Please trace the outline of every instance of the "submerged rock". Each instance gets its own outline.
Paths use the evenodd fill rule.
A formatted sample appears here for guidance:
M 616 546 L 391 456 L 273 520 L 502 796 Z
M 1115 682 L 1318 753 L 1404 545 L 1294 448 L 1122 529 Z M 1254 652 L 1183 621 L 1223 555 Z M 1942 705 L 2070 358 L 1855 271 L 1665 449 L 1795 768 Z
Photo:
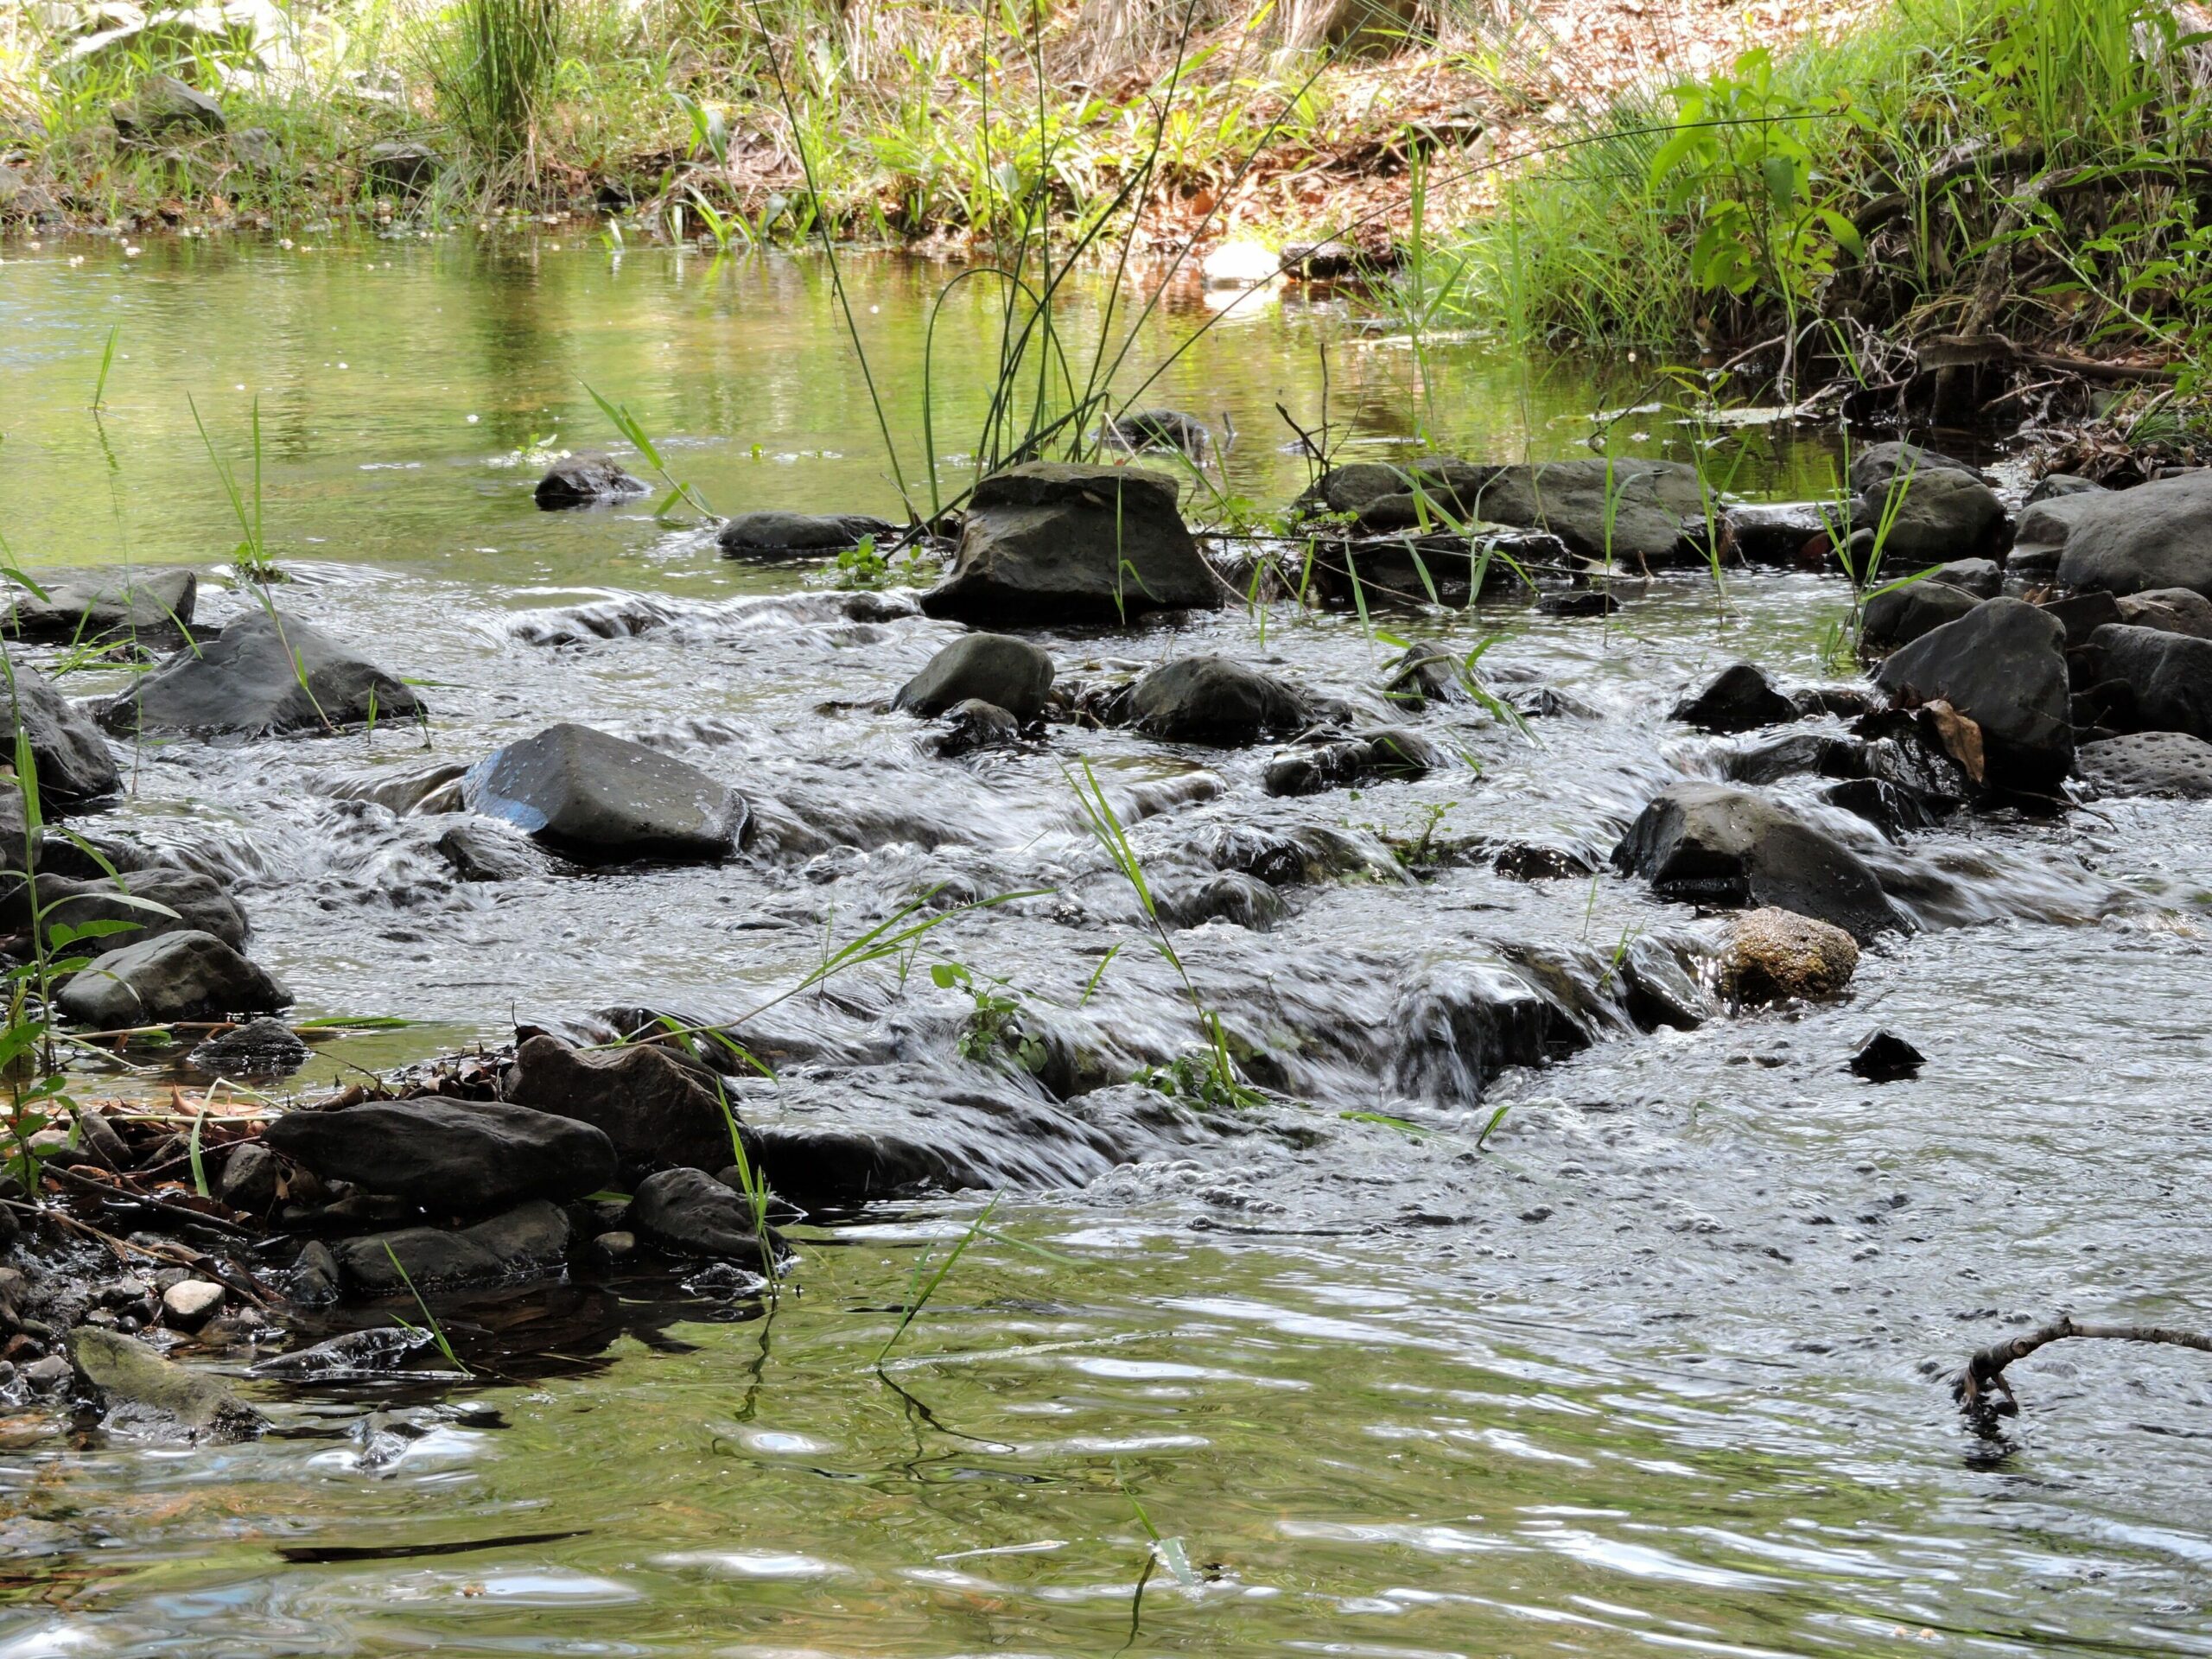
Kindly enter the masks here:
M 732 853 L 750 815 L 744 798 L 696 766 L 641 744 L 566 721 L 496 752 L 471 768 L 462 782 L 463 799 L 471 810 L 510 822 L 556 851 L 582 861 L 602 862 L 645 858 L 685 860 L 721 858 Z
M 1850 1058 L 1847 1068 L 1859 1077 L 1878 1083 L 1903 1080 L 1916 1076 L 1926 1058 L 1911 1043 L 1885 1028 L 1872 1033 Z
M 266 1427 L 265 1421 L 218 1378 L 172 1363 L 147 1344 L 111 1330 L 85 1325 L 70 1332 L 67 1348 L 78 1372 L 97 1392 L 112 1425 L 173 1433 L 188 1440 L 219 1443 L 256 1438 Z
M 488 823 L 465 820 L 448 826 L 433 844 L 433 850 L 448 862 L 458 880 L 469 882 L 494 882 L 524 879 L 545 873 L 545 856 L 513 828 L 500 823 Z
M 1385 730 L 1303 747 L 1279 755 L 1268 763 L 1262 781 L 1266 794 L 1279 797 L 1308 796 L 1378 779 L 1417 779 L 1446 764 L 1444 753 L 1417 734 L 1402 730 Z
M 944 713 L 943 729 L 938 733 L 930 746 L 940 757 L 951 758 L 983 750 L 1013 747 L 1020 740 L 1020 722 L 1008 710 L 979 698 L 969 698 L 954 705 Z
M 424 1098 L 367 1102 L 334 1110 L 295 1110 L 270 1119 L 263 1136 L 267 1146 L 324 1179 L 350 1181 L 376 1193 L 395 1195 L 440 1215 L 479 1215 L 537 1198 L 568 1201 L 611 1186 L 616 1173 L 615 1149 L 605 1133 L 575 1118 L 505 1103 Z
M 1859 946 L 1841 927 L 1782 908 L 1761 907 L 1738 918 L 1731 925 L 1719 966 L 1723 993 L 1738 1004 L 1753 1005 L 1790 1001 L 1820 1001 L 1837 996 L 1848 984 L 1859 963 Z
M 70 979 L 56 996 L 63 1014 L 79 1023 L 105 1029 L 192 1020 L 215 1020 L 276 1010 L 293 1001 L 289 991 L 219 938 L 202 931 L 182 931 L 163 934 L 109 953 Z
M 1127 412 L 1109 419 L 1103 429 L 1108 440 L 1122 449 L 1134 452 L 1152 449 L 1181 452 L 1195 460 L 1205 457 L 1211 447 L 1211 433 L 1205 422 L 1198 416 L 1174 410 L 1159 409 Z
M 1677 702 L 1669 717 L 1715 734 L 1738 733 L 1797 720 L 1801 713 L 1795 703 L 1774 687 L 1762 669 L 1750 662 L 1738 662 L 1725 669 L 1700 690 Z
M 279 1020 L 263 1016 L 203 1040 L 187 1055 L 188 1064 L 206 1074 L 229 1078 L 285 1077 L 299 1070 L 311 1056 L 307 1044 Z
M 537 1035 L 521 1043 L 502 1078 L 501 1092 L 508 1101 L 591 1125 L 609 1138 L 624 1172 L 675 1166 L 718 1171 L 733 1159 L 730 1125 L 715 1075 L 702 1065 L 680 1057 L 663 1044 L 644 1041 L 601 1049 L 578 1049 L 549 1035 Z
M 1415 975 L 1398 996 L 1388 1026 L 1396 1038 L 1391 1072 L 1392 1088 L 1407 1096 L 1459 1103 L 1478 1102 L 1491 1081 L 1507 1068 L 1538 1065 L 1547 1057 L 1554 1025 L 1552 1004 L 1535 987 L 1503 963 L 1463 961 L 1436 963 Z
M 624 470 L 612 457 L 601 453 L 589 452 L 566 456 L 555 463 L 537 484 L 533 495 L 537 505 L 544 510 L 561 510 L 646 493 L 649 486 Z
M 1787 567 L 1817 563 L 1828 552 L 1832 538 L 1827 503 L 1809 501 L 1729 505 L 1724 511 L 1729 545 L 1736 556 L 1752 565 Z
M 1201 655 L 1179 658 L 1145 671 L 1131 686 L 1129 705 L 1132 723 L 1148 734 L 1171 741 L 1232 746 L 1251 743 L 1265 734 L 1300 730 L 1313 716 L 1305 696 L 1284 683 L 1221 656 Z
M 249 1369 L 249 1375 L 323 1382 L 368 1381 L 399 1373 L 408 1357 L 432 1344 L 434 1338 L 428 1330 L 392 1325 L 351 1331 L 306 1347 L 257 1362 Z
M 1003 634 L 976 632 L 955 641 L 936 653 L 920 672 L 906 683 L 893 697 L 893 708 L 932 718 L 968 700 L 979 700 L 1006 710 L 1019 722 L 1027 723 L 1041 715 L 1055 677 L 1055 664 L 1048 653 L 1028 642 Z
M 1156 904 L 1161 919 L 1173 928 L 1192 928 L 1217 921 L 1254 931 L 1267 931 L 1286 913 L 1287 906 L 1276 891 L 1255 877 L 1239 871 L 1224 871 L 1186 886 L 1170 887 L 1155 893 Z
M 1219 609 L 1225 590 L 1196 547 L 1181 517 L 1174 480 L 1142 468 L 1036 462 L 1008 468 L 982 480 L 974 492 L 950 575 L 922 597 L 925 613 L 986 624 L 1040 625 L 1119 622 L 1156 610 Z
M 725 522 L 716 535 L 716 543 L 724 556 L 765 558 L 808 557 L 845 552 L 872 538 L 887 538 L 894 533 L 894 526 L 882 519 L 862 514 L 810 514 L 778 510 L 760 510 L 741 514 Z
M 1611 855 L 1615 868 L 1645 877 L 1661 898 L 1727 908 L 1777 907 L 1833 923 L 1862 941 L 1903 924 L 1872 869 L 1850 849 L 1779 804 L 1749 791 L 1692 781 L 1668 787 L 1644 808 Z
M 421 706 L 414 691 L 314 625 L 270 608 L 252 613 L 226 626 L 213 640 L 176 652 L 112 701 L 102 713 L 103 722 L 112 730 L 149 734 L 227 734 L 254 736 L 296 732 L 332 732 L 374 719 L 379 724 L 398 724 L 416 717 Z
M 741 1194 L 697 1168 L 674 1168 L 652 1175 L 639 1185 L 625 1215 L 630 1230 L 664 1249 L 682 1254 L 745 1261 L 764 1273 L 771 1268 L 770 1252 L 779 1261 L 789 1253 L 773 1230 L 757 1225 L 751 1205 Z
M 451 1231 L 420 1226 L 343 1240 L 328 1247 L 340 1288 L 347 1295 L 368 1298 L 409 1294 L 410 1290 L 487 1286 L 532 1279 L 557 1268 L 565 1258 L 570 1241 L 570 1224 L 565 1212 L 553 1203 L 538 1199 L 464 1229 Z
M 1989 784 L 2040 791 L 2055 785 L 2072 768 L 2073 746 L 2064 629 L 2056 618 L 2019 600 L 2000 598 L 1982 602 L 1961 619 L 1931 631 L 1888 658 L 1874 677 L 1878 687 L 1907 707 L 1942 702 L 1979 727 Z
M 2149 590 L 2182 588 L 2212 598 L 2212 470 L 2199 469 L 2123 491 L 2068 497 L 2044 504 L 2037 512 L 2048 514 L 2059 508 L 2069 522 L 2057 569 L 2058 580 L 2068 588 L 2132 594 Z
M 2150 628 L 2120 625 L 2101 627 L 2092 638 L 2092 649 L 2104 683 L 2123 688 L 2125 708 L 2114 715 L 2137 729 L 2183 733 L 2212 741 L 2212 641 Z
M 6 632 L 33 643 L 95 643 L 124 634 L 149 645 L 179 644 L 194 617 L 198 577 L 190 569 L 171 569 L 118 575 L 108 573 L 55 582 L 48 587 L 43 597 L 26 593 L 16 600 L 6 622 Z
M 2080 774 L 2105 795 L 2121 798 L 2155 797 L 2185 799 L 2212 799 L 2212 742 L 2180 732 L 2156 731 L 2113 737 L 2082 744 L 2075 753 Z
M 0 679 L 0 696 L 6 698 L 10 717 L 7 756 L 12 766 L 17 732 L 29 738 L 41 801 L 59 810 L 74 807 L 121 791 L 122 778 L 107 741 L 94 721 L 32 667 L 15 664 L 10 676 Z M 7 855 L 13 864 L 22 862 L 19 845 Z

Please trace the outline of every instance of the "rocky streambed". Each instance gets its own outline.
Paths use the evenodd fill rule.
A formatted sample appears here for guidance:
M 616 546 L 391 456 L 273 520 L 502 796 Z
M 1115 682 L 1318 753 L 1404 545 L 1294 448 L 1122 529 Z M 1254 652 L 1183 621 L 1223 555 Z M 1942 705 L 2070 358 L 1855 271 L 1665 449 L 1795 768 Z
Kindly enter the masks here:
M 448 1364 L 427 1340 L 362 1336 L 448 1292 L 545 1294 L 640 1270 L 741 1300 L 807 1274 L 780 1230 L 925 1192 L 1108 1190 L 1134 1170 L 1309 1171 L 1456 1160 L 1474 1184 L 1498 1097 L 1600 1054 L 1843 1004 L 1866 951 L 1903 964 L 1944 931 L 2165 913 L 2069 851 L 2069 817 L 2110 800 L 2212 794 L 2212 474 L 2109 492 L 2051 479 L 2002 492 L 1966 464 L 1895 442 L 1859 454 L 1852 544 L 1837 549 L 1834 505 L 1713 503 L 1686 466 L 1356 462 L 1319 474 L 1281 537 L 1194 538 L 1173 476 L 1142 467 L 1030 464 L 985 480 L 943 541 L 934 586 L 692 603 L 636 592 L 461 615 L 435 588 L 369 596 L 340 568 L 206 594 L 191 572 L 102 572 L 16 602 L 11 697 L 44 822 L 0 797 L 0 841 L 34 849 L 36 879 L 9 883 L 9 948 L 35 989 L 44 939 L 71 1096 L 25 1137 L 6 1199 L 5 1390 L 18 1402 L 77 1401 L 190 1436 L 253 1433 L 255 1413 L 155 1351 L 262 1365 L 292 1347 L 294 1375 Z M 326 1014 L 365 1001 L 474 1032 L 470 1051 L 322 1090 L 286 1011 L 304 969 Z M 892 525 L 782 512 L 700 533 L 699 556 L 817 563 Z M 1886 579 L 1865 581 L 1864 672 L 1790 672 L 1875 540 Z M 1884 1032 L 1873 1014 L 1832 1065 L 1888 1084 L 1956 1032 Z M 538 502 L 559 509 L 630 493 L 619 467 L 567 463 Z M 199 1089 L 167 1095 L 148 1040 L 175 1043 Z

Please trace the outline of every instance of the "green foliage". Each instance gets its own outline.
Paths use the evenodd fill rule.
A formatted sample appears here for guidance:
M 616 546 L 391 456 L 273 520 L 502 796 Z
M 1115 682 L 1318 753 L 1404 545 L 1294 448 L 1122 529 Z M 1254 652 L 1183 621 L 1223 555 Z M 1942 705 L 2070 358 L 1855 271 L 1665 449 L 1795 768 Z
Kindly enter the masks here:
M 947 961 L 931 965 L 931 979 L 941 989 L 958 988 L 969 995 L 973 1006 L 957 1046 L 963 1058 L 981 1063 L 1004 1058 L 1032 1074 L 1042 1071 L 1047 1054 L 1042 1040 L 1020 1028 L 1021 999 L 1003 979 L 976 976 L 965 964 Z
M 563 53 L 563 0 L 458 0 L 437 18 L 425 43 L 425 64 L 438 111 L 454 132 L 487 159 L 502 162 L 528 154 L 537 139 Z

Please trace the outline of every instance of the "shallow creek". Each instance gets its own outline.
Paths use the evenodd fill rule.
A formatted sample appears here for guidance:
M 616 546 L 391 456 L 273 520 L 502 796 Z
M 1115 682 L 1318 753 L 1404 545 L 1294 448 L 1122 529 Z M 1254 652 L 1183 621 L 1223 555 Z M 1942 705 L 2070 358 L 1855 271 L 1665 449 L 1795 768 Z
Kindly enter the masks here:
M 190 1451 L 0 1421 L 0 1655 L 353 1653 L 875 1655 L 2212 1652 L 2212 1372 L 2193 1354 L 2065 1344 L 2018 1370 L 2026 1413 L 1997 1444 L 1968 1434 L 1936 1376 L 2012 1326 L 2060 1313 L 2212 1325 L 2203 1184 L 2212 808 L 2121 801 L 2040 824 L 1961 819 L 1900 849 L 1954 878 L 1916 933 L 1872 950 L 1845 1004 L 1605 1039 L 1558 1065 L 1505 1072 L 1477 1100 L 1402 1097 L 1370 1060 L 1412 980 L 1534 944 L 1601 975 L 1622 943 L 1694 923 L 1613 874 L 1527 882 L 1456 855 L 1409 879 L 1391 850 L 1523 841 L 1597 856 L 1665 781 L 1718 772 L 1717 744 L 1665 721 L 1678 692 L 1737 657 L 1816 681 L 1844 591 L 1809 575 L 1656 580 L 1609 620 L 1542 615 L 1522 596 L 1381 624 L 1465 650 L 1503 630 L 1484 669 L 1570 700 L 1520 733 L 1465 709 L 1423 717 L 1455 764 L 1423 779 L 1281 801 L 1258 788 L 1268 757 L 1058 727 L 1039 747 L 950 761 L 880 703 L 957 631 L 889 600 L 859 611 L 808 566 L 743 567 L 639 505 L 543 515 L 529 497 L 547 452 L 607 444 L 585 385 L 630 405 L 715 508 L 894 509 L 874 416 L 823 267 L 537 244 L 372 242 L 324 246 L 0 247 L 0 532 L 24 565 L 219 563 L 238 535 L 185 399 L 234 458 L 259 395 L 269 551 L 295 575 L 279 600 L 425 688 L 428 729 L 138 752 L 130 799 L 99 823 L 231 884 L 302 1014 L 396 1014 L 421 1024 L 320 1048 L 303 1086 L 631 1004 L 728 1018 L 765 1001 L 914 896 L 1041 893 L 940 927 L 920 960 L 954 959 L 1134 1067 L 1196 1040 L 1191 1010 L 1077 812 L 1068 768 L 1090 761 L 1163 890 L 1213 871 L 1224 835 L 1327 836 L 1345 873 L 1287 887 L 1272 931 L 1209 925 L 1175 936 L 1199 988 L 1313 1118 L 1306 1142 L 1228 1135 L 1056 1191 L 1014 1191 L 883 1368 L 874 1366 L 920 1253 L 964 1231 L 979 1198 L 893 1205 L 792 1228 L 802 1256 L 773 1310 L 644 1274 L 438 1306 L 484 1374 L 465 1386 L 248 1391 L 278 1427 L 259 1443 Z M 727 866 L 461 882 L 433 846 L 447 819 L 380 805 L 370 789 L 573 718 L 677 752 L 753 798 L 764 838 Z M 1147 397 L 1232 428 L 1225 487 L 1273 506 L 1305 482 L 1274 403 L 1313 424 L 1327 394 L 1351 455 L 1389 455 L 1416 439 L 1416 361 L 1325 296 L 1292 296 L 1213 327 Z M 1106 682 L 1179 652 L 1222 651 L 1383 718 L 1378 671 L 1394 652 L 1351 616 L 1274 608 L 1122 633 L 1039 636 L 1066 676 Z M 1485 461 L 1580 454 L 1592 409 L 1649 397 L 1644 383 L 1433 346 L 1429 426 L 1438 447 Z M 963 997 L 916 972 L 861 974 L 779 1007 L 775 1030 L 812 1048 L 792 1081 L 833 1112 L 844 1073 L 953 1072 Z M 949 270 L 861 259 L 848 286 L 912 481 L 927 308 Z M 990 324 L 974 283 L 945 308 L 931 376 L 941 429 L 972 426 Z M 1827 448 L 1758 440 L 1735 486 L 1785 498 L 1819 488 Z M 1880 1025 L 1929 1054 L 1916 1081 L 1869 1085 L 1843 1062 Z M 1193 296 L 1153 324 L 1131 360 L 1148 368 L 1206 317 Z M 1639 451 L 1683 455 L 1687 435 L 1658 412 L 1623 422 Z M 536 1541 L 396 1559 L 288 1560 L 517 1537 Z M 118 341 L 102 419 L 86 411 L 110 326 Z M 1190 1580 L 1153 1562 L 1152 1530 L 1179 1541 Z M 248 602 L 208 582 L 203 620 Z M 1866 824 L 1808 805 L 1873 851 Z

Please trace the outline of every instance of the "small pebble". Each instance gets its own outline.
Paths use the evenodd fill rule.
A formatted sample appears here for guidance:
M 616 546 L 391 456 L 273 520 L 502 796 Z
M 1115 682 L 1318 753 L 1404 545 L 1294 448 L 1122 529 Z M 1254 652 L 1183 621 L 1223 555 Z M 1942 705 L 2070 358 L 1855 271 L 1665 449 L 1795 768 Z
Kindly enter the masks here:
M 171 1287 L 162 1296 L 164 1322 L 172 1329 L 186 1332 L 198 1331 L 223 1303 L 226 1293 L 221 1286 L 207 1281 L 187 1279 Z

